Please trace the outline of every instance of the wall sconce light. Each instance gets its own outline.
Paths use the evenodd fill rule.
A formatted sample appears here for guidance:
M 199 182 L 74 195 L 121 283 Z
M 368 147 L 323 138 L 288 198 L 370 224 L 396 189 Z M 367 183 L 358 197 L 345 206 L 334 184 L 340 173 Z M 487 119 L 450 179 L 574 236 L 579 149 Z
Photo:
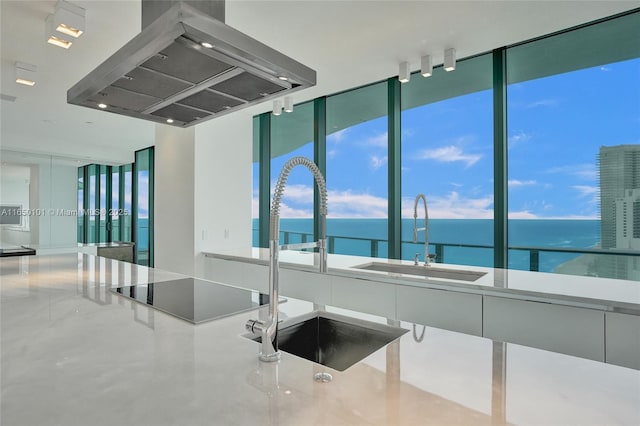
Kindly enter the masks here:
M 286 96 L 284 99 L 284 111 L 288 113 L 291 113 L 293 110 L 293 101 L 291 97 L 290 96 Z
M 59 0 L 56 5 L 54 13 L 48 16 L 46 20 L 46 34 L 47 42 L 56 46 L 68 49 L 76 38 L 81 36 L 85 30 L 85 9 L 63 0 Z
M 426 55 L 421 57 L 421 75 L 424 77 L 430 77 L 432 74 L 432 68 L 433 70 L 431 57 L 430 55 Z
M 399 67 L 399 71 L 398 78 L 401 83 L 406 83 L 410 81 L 410 76 L 409 63 L 405 61 L 405 62 L 400 63 Z
M 282 101 L 278 100 L 274 100 L 273 105 L 273 115 L 277 116 L 281 115 L 282 111 Z
M 16 62 L 15 65 L 16 83 L 25 85 L 29 86 L 33 86 L 36 84 L 37 66 L 21 62 Z
M 451 48 L 445 50 L 444 55 L 444 70 L 448 72 L 453 71 L 455 70 L 456 64 L 456 58 L 455 49 Z

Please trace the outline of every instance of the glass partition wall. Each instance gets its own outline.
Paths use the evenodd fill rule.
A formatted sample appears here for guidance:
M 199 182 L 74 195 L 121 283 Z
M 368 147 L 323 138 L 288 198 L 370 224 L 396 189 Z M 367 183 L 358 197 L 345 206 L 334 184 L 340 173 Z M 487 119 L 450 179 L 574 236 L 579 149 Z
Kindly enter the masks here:
M 438 262 L 640 280 L 640 78 L 640 10 L 627 13 L 473 57 L 460 59 L 451 73 L 436 66 L 430 78 L 413 73 L 408 83 L 400 84 L 397 77 L 298 105 L 290 115 L 263 114 L 254 118 L 254 139 L 258 153 L 254 158 L 254 185 L 262 202 L 255 213 L 256 235 L 263 235 L 268 219 L 267 198 L 282 163 L 293 154 L 313 158 L 326 176 L 329 192 L 328 252 L 411 260 L 418 252 L 423 262 L 424 233 L 418 232 L 418 243 L 413 243 L 414 200 L 419 193 L 426 196 L 429 213 L 429 249 Z M 305 217 L 288 237 L 309 238 L 313 231 L 311 197 L 311 176 L 291 179 L 287 209 L 292 217 Z M 423 222 L 424 207 L 418 206 L 418 221 Z M 266 247 L 266 239 L 255 239 L 254 244 Z

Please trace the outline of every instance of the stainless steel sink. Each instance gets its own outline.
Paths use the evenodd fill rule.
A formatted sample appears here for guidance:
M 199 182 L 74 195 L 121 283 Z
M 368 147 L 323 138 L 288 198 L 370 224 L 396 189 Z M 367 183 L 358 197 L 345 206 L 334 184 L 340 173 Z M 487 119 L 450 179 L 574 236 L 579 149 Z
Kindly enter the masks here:
M 365 270 L 403 274 L 419 276 L 431 278 L 439 278 L 462 281 L 471 282 L 475 281 L 484 276 L 486 272 L 439 268 L 431 266 L 392 264 L 380 262 L 373 262 L 356 266 L 353 268 Z
M 278 341 L 279 349 L 286 352 L 329 367 L 339 371 L 343 371 L 399 337 L 408 331 L 404 329 L 371 322 L 327 312 L 315 311 L 305 315 L 284 321 L 278 328 Z M 251 336 L 252 340 L 260 342 L 260 337 Z

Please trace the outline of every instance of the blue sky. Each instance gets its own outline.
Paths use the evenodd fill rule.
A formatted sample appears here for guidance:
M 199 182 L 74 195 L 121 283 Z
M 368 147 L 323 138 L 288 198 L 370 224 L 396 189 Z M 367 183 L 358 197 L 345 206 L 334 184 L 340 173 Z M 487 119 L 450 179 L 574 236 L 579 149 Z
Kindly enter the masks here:
M 599 219 L 597 160 L 598 147 L 640 143 L 640 60 L 636 59 L 510 85 L 508 89 L 509 183 L 509 214 L 511 218 L 554 218 Z M 493 218 L 493 143 L 492 92 L 483 91 L 403 111 L 402 119 L 402 183 L 403 217 L 412 217 L 413 199 L 419 193 L 426 193 L 431 218 Z M 327 177 L 330 217 L 386 217 L 387 183 L 386 116 L 333 133 L 327 137 Z M 283 201 L 282 217 L 312 217 L 312 178 L 306 170 L 298 168 L 291 173 Z M 313 157 L 313 144 L 309 143 L 290 154 Z M 272 172 L 276 177 L 286 158 L 272 160 Z M 257 211 L 257 191 L 254 187 L 254 218 Z

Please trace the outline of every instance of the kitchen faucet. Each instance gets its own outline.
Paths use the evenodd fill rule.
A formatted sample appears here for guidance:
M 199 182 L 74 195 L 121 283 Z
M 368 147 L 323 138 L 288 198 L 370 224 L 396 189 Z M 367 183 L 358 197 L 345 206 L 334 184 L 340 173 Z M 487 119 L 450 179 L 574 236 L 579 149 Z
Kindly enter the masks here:
M 325 180 L 317 166 L 307 158 L 299 156 L 290 159 L 285 163 L 281 171 L 276 184 L 270 214 L 270 224 L 269 228 L 270 238 L 269 246 L 270 250 L 269 275 L 269 311 L 267 320 L 249 320 L 245 326 L 248 331 L 261 334 L 261 348 L 259 359 L 266 362 L 278 361 L 281 356 L 278 346 L 277 336 L 278 318 L 279 276 L 279 250 L 313 248 L 318 247 L 319 259 L 319 269 L 321 273 L 325 273 L 327 268 L 326 229 L 327 203 L 327 193 Z M 317 187 L 320 193 L 320 220 L 319 239 L 315 242 L 283 245 L 279 246 L 279 233 L 280 207 L 281 201 L 288 177 L 293 168 L 299 165 L 304 166 L 312 172 Z
M 424 239 L 424 255 L 425 261 L 424 265 L 429 266 L 431 258 L 436 256 L 429 255 L 428 228 L 428 214 L 427 203 L 426 198 L 424 194 L 418 194 L 415 199 L 414 204 L 414 219 L 413 238 L 413 242 L 417 244 L 417 237 L 418 231 L 424 231 L 425 238 Z M 424 202 L 425 217 L 424 220 L 424 228 L 417 228 L 417 210 L 420 199 Z M 419 264 L 418 263 L 419 254 L 416 254 L 414 261 L 415 265 Z

